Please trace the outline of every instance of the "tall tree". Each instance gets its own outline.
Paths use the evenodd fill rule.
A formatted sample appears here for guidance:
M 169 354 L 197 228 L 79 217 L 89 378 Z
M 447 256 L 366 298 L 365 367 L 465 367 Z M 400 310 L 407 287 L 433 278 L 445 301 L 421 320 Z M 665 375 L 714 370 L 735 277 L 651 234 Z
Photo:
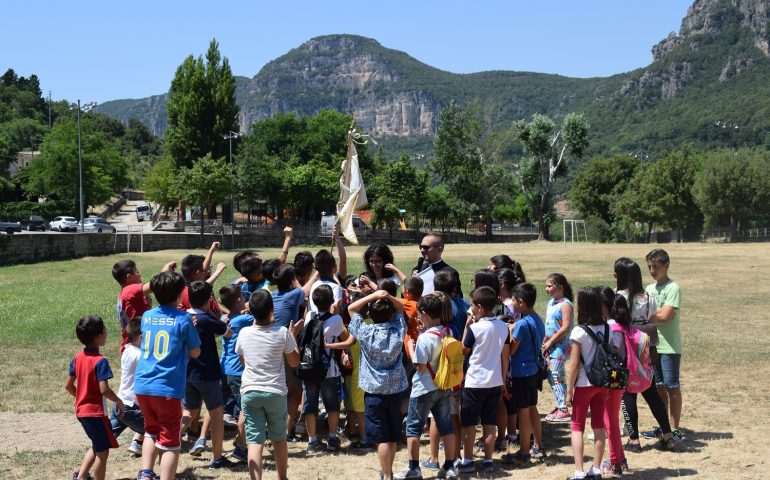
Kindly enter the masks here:
M 614 224 L 615 218 L 613 214 L 612 207 L 626 190 L 631 180 L 639 167 L 639 160 L 626 155 L 616 155 L 608 158 L 596 158 L 589 161 L 575 172 L 569 196 L 575 207 L 583 214 L 600 218 L 610 225 Z
M 215 218 L 215 211 L 216 205 L 228 199 L 234 188 L 234 184 L 230 166 L 223 158 L 215 159 L 209 154 L 195 161 L 191 168 L 183 169 L 181 173 L 178 188 L 180 197 L 189 204 L 206 207 L 210 219 Z M 201 211 L 201 234 L 204 233 L 203 213 Z
M 528 156 L 521 159 L 515 169 L 521 183 L 522 189 L 530 201 L 533 213 L 538 222 L 539 239 L 550 240 L 550 225 L 553 220 L 553 191 L 555 179 L 566 170 L 566 164 L 570 157 L 580 158 L 588 145 L 587 133 L 589 127 L 582 115 L 570 113 L 564 119 L 560 126 L 546 116 L 535 114 L 529 122 L 520 121 L 514 124 L 514 131 Z

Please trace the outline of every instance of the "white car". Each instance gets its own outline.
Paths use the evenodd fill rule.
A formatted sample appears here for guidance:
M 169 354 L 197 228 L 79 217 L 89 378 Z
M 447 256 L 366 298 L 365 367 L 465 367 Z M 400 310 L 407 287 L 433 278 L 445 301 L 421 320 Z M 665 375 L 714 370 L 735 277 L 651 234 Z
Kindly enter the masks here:
M 50 230 L 62 232 L 63 231 L 71 231 L 75 232 L 78 228 L 78 224 L 77 220 L 73 217 L 67 216 L 59 216 L 54 218 L 49 224 Z
M 105 219 L 98 217 L 89 217 L 84 220 L 83 232 L 88 233 L 114 233 L 116 230 L 114 226 L 108 223 Z M 78 230 L 80 227 L 78 224 Z

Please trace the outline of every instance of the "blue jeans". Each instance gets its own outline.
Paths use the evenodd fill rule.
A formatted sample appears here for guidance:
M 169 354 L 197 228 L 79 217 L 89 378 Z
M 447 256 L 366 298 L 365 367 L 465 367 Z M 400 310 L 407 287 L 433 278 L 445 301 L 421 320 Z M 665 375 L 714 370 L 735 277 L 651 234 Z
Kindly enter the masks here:
M 416 397 L 409 398 L 406 432 L 406 437 L 420 437 L 423 431 L 429 412 L 433 413 L 433 419 L 436 423 L 440 436 L 444 436 L 454 433 L 451 417 L 450 406 L 450 400 L 451 390 L 435 390 Z
M 340 412 L 340 377 L 334 377 L 332 378 L 327 378 L 320 382 L 312 382 L 302 381 L 305 394 L 305 399 L 303 409 L 303 414 L 318 414 L 319 396 L 319 392 L 327 412 Z
M 113 403 L 112 412 L 110 419 L 111 427 L 113 434 L 116 438 L 127 428 L 129 428 L 135 432 L 140 434 L 144 434 L 144 416 L 137 403 L 133 406 L 125 406 L 123 418 L 119 417 L 115 406 Z
M 234 418 L 238 418 L 241 408 L 241 397 L 240 393 L 242 378 L 241 376 L 233 375 L 226 375 L 224 383 L 226 383 L 229 388 L 229 394 L 225 399 L 224 412 L 231 414 Z
M 679 377 L 681 361 L 681 354 L 657 354 L 658 359 L 654 364 L 654 378 L 656 387 L 664 387 L 669 390 L 680 389 Z

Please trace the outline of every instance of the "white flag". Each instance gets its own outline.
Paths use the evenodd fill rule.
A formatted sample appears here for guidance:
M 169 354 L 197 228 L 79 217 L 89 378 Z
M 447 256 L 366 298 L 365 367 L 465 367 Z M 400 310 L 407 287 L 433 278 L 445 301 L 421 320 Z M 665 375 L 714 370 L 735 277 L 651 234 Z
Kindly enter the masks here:
M 346 158 L 342 165 L 342 175 L 340 179 L 340 196 L 337 205 L 337 216 L 340 226 L 340 230 L 344 237 L 357 246 L 358 242 L 353 226 L 353 216 L 355 211 L 366 205 L 368 201 L 360 171 L 357 152 L 354 139 L 357 135 L 355 129 L 351 128 L 348 133 L 348 146 Z

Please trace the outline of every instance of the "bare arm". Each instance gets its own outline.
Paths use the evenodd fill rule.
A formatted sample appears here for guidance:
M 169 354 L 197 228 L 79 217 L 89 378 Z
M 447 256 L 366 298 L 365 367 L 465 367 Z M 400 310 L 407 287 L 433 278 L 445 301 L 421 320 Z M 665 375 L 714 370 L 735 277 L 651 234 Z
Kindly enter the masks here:
M 284 354 L 285 359 L 288 365 L 293 368 L 298 366 L 299 364 L 300 356 L 298 351 L 296 348 L 292 351 Z
M 668 305 L 658 308 L 655 316 L 652 321 L 657 324 L 666 324 L 670 322 L 675 318 L 676 310 L 674 307 Z
M 571 305 L 565 302 L 561 307 L 562 321 L 560 329 L 543 345 L 543 350 L 548 351 L 554 344 L 561 340 L 564 336 L 569 334 L 570 328 L 572 324 L 573 316 L 573 309 Z
M 403 312 L 403 305 L 399 302 L 397 298 L 390 296 L 385 290 L 377 290 L 371 294 L 354 302 L 349 305 L 348 310 L 350 312 L 351 316 L 358 313 L 364 306 L 373 301 L 381 299 L 389 299 L 397 313 Z
M 103 380 L 99 382 L 99 386 L 102 396 L 115 403 L 116 407 L 119 413 L 122 418 L 124 411 L 124 405 L 122 401 L 113 391 L 110 387 L 107 380 Z
M 391 271 L 396 274 L 399 279 L 403 282 L 405 280 L 406 276 L 403 272 L 394 265 L 389 263 L 385 265 L 384 264 L 384 269 L 388 271 Z
M 338 337 L 340 341 L 333 343 L 327 343 L 325 346 L 330 349 L 346 349 L 352 346 L 356 341 L 355 337 L 349 334 L 348 330 L 344 330 L 342 334 Z
M 68 393 L 74 397 L 76 396 L 75 380 L 75 376 L 69 376 L 67 381 L 65 385 L 65 389 Z
M 177 264 L 173 262 L 169 262 L 162 267 L 161 272 L 175 271 Z M 151 290 L 149 282 L 142 284 L 142 290 L 144 295 L 146 296 L 151 294 Z
M 578 375 L 578 370 L 580 366 L 580 350 L 581 346 L 579 342 L 573 341 L 572 348 L 571 346 L 570 361 L 566 366 L 567 374 L 567 397 L 566 399 L 568 407 L 572 407 L 575 385 Z
M 279 259 L 281 264 L 285 264 L 288 256 L 289 248 L 293 235 L 293 228 L 286 226 L 283 231 L 284 235 L 284 241 Z
M 345 277 L 347 274 L 347 269 L 346 254 L 344 244 L 341 239 L 339 235 L 339 231 L 335 225 L 332 231 L 333 240 L 337 248 L 338 260 L 338 272 L 340 276 Z
M 201 352 L 201 349 L 199 348 L 196 348 L 188 350 L 188 353 L 191 358 L 198 358 Z
M 220 261 L 217 265 L 216 270 L 210 275 L 208 279 L 206 279 L 206 282 L 213 286 L 221 274 L 226 268 L 227 267 L 225 263 L 221 262 Z
M 467 336 L 467 333 L 471 326 L 475 321 L 473 315 L 469 313 L 467 319 L 466 323 L 462 337 L 463 353 L 466 356 L 470 355 L 472 349 L 465 346 L 465 340 Z
M 508 395 L 506 383 L 509 370 L 510 360 L 510 356 L 513 354 L 510 350 L 511 345 L 507 344 L 504 344 L 501 354 L 502 372 L 502 392 L 504 395 Z
M 210 267 L 214 253 L 221 248 L 221 244 L 218 242 L 213 242 L 206 255 L 204 259 L 202 269 L 206 272 Z

